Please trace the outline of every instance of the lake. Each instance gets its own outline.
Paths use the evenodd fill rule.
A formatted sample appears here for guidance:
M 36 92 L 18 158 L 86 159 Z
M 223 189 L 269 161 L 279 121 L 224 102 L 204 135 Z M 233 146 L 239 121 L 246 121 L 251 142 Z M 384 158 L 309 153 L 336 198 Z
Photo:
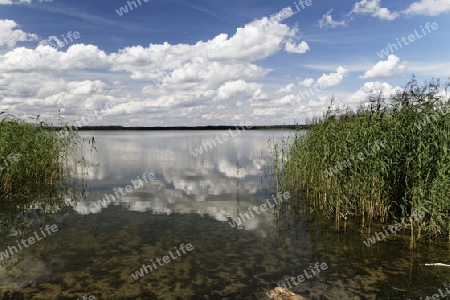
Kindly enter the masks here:
M 80 132 L 83 137 L 95 136 L 97 151 L 85 159 L 89 162 L 86 201 L 79 201 L 65 214 L 46 219 L 39 228 L 33 227 L 23 233 L 25 244 L 13 236 L 2 236 L 0 240 L 0 285 L 2 290 L 14 291 L 14 299 L 115 299 L 270 299 L 267 295 L 279 283 L 308 299 L 419 299 L 444 291 L 450 282 L 450 268 L 423 265 L 427 263 L 448 262 L 449 244 L 419 244 L 416 249 L 410 250 L 407 230 L 389 236 L 368 247 L 364 242 L 373 234 L 361 230 L 350 221 L 337 227 L 329 220 L 312 218 L 299 208 L 288 214 L 277 214 L 277 206 L 289 207 L 294 199 L 284 192 L 276 195 L 269 141 L 277 143 L 295 133 L 291 131 L 258 130 L 243 132 L 214 144 L 212 139 L 227 131 L 112 131 Z M 208 143 L 212 145 L 204 148 L 203 154 L 190 152 Z

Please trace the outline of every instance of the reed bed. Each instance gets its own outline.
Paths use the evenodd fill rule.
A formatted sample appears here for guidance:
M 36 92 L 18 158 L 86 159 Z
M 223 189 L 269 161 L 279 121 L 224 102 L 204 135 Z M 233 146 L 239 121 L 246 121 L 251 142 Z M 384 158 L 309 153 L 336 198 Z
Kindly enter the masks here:
M 373 223 L 392 224 L 404 218 L 408 219 L 415 212 L 425 212 L 425 217 L 417 221 L 410 221 L 411 241 L 424 236 L 431 238 L 446 236 L 450 238 L 450 113 L 448 86 L 443 89 L 439 81 L 432 81 L 420 87 L 414 78 L 402 90 L 388 100 L 381 95 L 375 98 L 370 98 L 366 105 L 362 105 L 355 111 L 348 109 L 328 109 L 324 116 L 313 120 L 310 129 L 306 134 L 298 132 L 290 143 L 280 146 L 283 150 L 275 149 L 273 157 L 279 169 L 275 169 L 278 190 L 291 192 L 297 200 L 309 213 L 322 215 L 335 220 L 338 225 L 348 218 L 354 218 L 362 227 L 370 229 Z M 364 153 L 364 159 L 349 159 L 352 155 L 357 157 L 360 152 Z M 384 140 L 386 147 L 374 147 Z M 333 168 L 336 172 L 330 172 Z
M 59 213 L 71 203 L 75 202 L 81 190 L 84 197 L 85 181 L 76 176 L 80 165 L 84 166 L 84 158 L 79 155 L 80 146 L 85 142 L 72 127 L 65 125 L 56 128 L 36 118 L 34 123 L 30 123 L 16 117 L 0 112 L 0 141 L 0 232 L 6 233 L 10 228 L 26 227 L 37 214 L 48 215 Z

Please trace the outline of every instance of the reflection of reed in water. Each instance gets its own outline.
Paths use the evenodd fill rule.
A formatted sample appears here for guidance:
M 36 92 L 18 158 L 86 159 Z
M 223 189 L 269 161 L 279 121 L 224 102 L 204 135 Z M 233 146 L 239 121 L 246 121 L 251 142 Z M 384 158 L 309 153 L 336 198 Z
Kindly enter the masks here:
M 237 216 L 239 216 L 239 205 L 240 207 L 239 200 L 239 172 L 242 167 L 243 166 L 239 166 L 239 162 L 236 162 L 236 193 L 237 207 L 236 205 L 237 212 Z M 242 225 L 238 224 L 237 227 L 237 229 L 240 229 L 245 230 L 245 225 Z

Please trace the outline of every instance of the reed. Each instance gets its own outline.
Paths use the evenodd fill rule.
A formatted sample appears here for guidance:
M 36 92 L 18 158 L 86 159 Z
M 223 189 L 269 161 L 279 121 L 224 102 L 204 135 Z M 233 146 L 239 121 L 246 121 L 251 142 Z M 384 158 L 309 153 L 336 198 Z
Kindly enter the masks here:
M 79 170 L 86 170 L 84 157 L 79 154 L 85 141 L 79 137 L 75 129 L 61 122 L 61 127 L 56 128 L 40 120 L 38 115 L 33 124 L 16 117 L 0 112 L 1 119 L 0 124 L 0 181 L 0 233 L 7 233 L 9 229 L 16 229 L 20 227 L 27 227 L 39 214 L 48 216 L 56 213 L 60 213 L 78 198 L 84 196 L 85 180 L 78 176 Z M 88 142 L 95 148 L 93 139 Z
M 450 113 L 448 86 L 440 93 L 441 83 L 433 80 L 420 87 L 414 77 L 403 90 L 387 100 L 382 95 L 369 99 L 367 105 L 362 105 L 355 111 L 348 109 L 328 109 L 324 116 L 313 120 L 310 129 L 306 134 L 298 132 L 290 143 L 280 147 L 289 150 L 273 155 L 275 166 L 283 165 L 276 172 L 278 190 L 283 191 L 289 190 L 305 207 L 311 213 L 316 213 L 334 219 L 337 224 L 351 216 L 360 222 L 361 226 L 370 228 L 374 222 L 380 223 L 395 222 L 412 215 L 414 211 L 422 211 L 426 213 L 425 218 L 410 223 L 412 241 L 416 237 L 426 236 L 430 238 L 441 236 L 450 236 L 450 203 L 448 199 L 450 192 Z M 364 155 L 364 160 L 348 160 L 352 155 L 356 156 L 365 149 L 372 149 L 381 141 L 385 141 L 387 146 L 378 150 L 371 155 Z M 339 162 L 353 162 L 345 168 Z M 331 168 L 336 169 L 337 173 L 330 173 Z

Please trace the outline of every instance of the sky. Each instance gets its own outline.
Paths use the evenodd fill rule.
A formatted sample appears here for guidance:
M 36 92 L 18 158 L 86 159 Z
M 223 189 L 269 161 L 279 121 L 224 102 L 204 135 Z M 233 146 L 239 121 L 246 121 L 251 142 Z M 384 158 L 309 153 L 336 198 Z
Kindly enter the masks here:
M 443 82 L 450 80 L 450 0 L 364 0 L 360 1 L 290 0 L 184 0 L 0 0 L 0 110 L 21 117 L 39 115 L 42 120 L 58 125 L 59 120 L 74 125 L 175 126 L 234 125 L 249 122 L 253 125 L 303 124 L 313 118 L 322 116 L 334 95 L 334 107 L 357 107 L 380 93 L 387 98 L 403 88 L 414 74 L 420 84 L 437 77 Z

